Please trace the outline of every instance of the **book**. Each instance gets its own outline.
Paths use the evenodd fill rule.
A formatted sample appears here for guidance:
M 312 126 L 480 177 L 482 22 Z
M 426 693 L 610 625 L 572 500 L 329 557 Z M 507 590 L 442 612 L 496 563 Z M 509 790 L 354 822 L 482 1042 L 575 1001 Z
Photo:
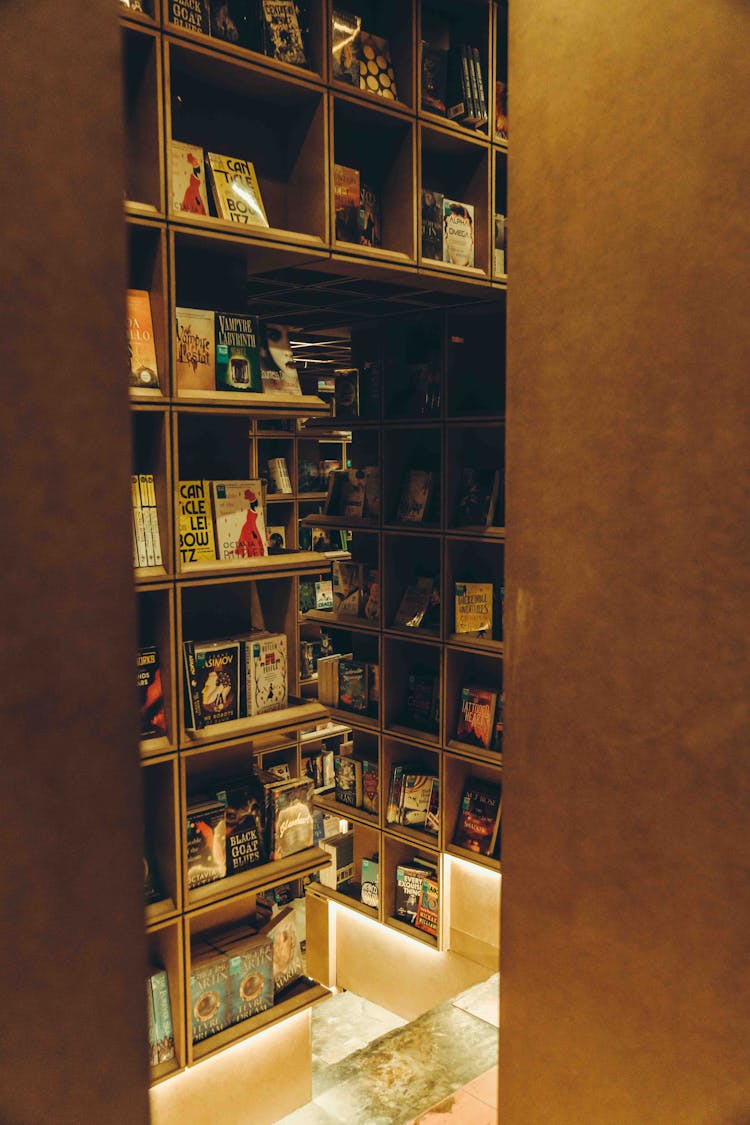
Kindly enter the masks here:
M 334 609 L 334 591 L 331 579 L 318 580 L 314 583 L 315 593 L 315 598 L 314 609 L 322 611 L 329 611 Z
M 336 613 L 357 616 L 361 615 L 363 591 L 363 565 L 352 561 L 334 560 L 332 564 L 332 607 Z
M 238 641 L 228 640 L 194 644 L 197 690 L 200 696 L 200 708 L 204 726 L 214 725 L 234 720 L 239 717 L 239 702 L 240 698 L 239 669 L 240 646 Z
M 398 100 L 398 95 L 394 69 L 391 58 L 389 43 L 387 39 L 373 34 L 362 28 L 360 32 L 359 87 L 361 89 L 389 100 Z
M 228 979 L 228 991 L 231 1023 L 235 1024 L 252 1017 L 272 1007 L 274 1000 L 273 943 L 270 936 L 264 934 L 244 935 L 234 942 L 229 941 L 223 946 L 227 957 Z
M 208 152 L 206 158 L 210 176 L 213 198 L 218 217 L 230 223 L 268 228 L 269 223 L 263 204 L 260 188 L 254 166 L 250 161 L 241 158 Z
M 423 879 L 427 876 L 436 876 L 435 866 L 413 861 L 412 864 L 401 863 L 396 866 L 395 917 L 408 924 L 414 925 L 416 920 L 418 906 L 421 900 Z
M 301 577 L 299 580 L 299 603 L 298 608 L 300 614 L 304 614 L 312 610 L 316 609 L 316 584 L 315 580 Z
M 286 708 L 288 701 L 287 652 L 287 638 L 285 634 L 278 633 L 243 639 L 243 671 L 245 682 L 246 714 L 252 716 Z
M 226 828 L 225 807 L 223 802 L 214 800 L 198 800 L 188 803 L 186 814 L 186 850 L 188 887 L 192 889 L 226 877 Z
M 508 140 L 507 84 L 504 81 L 496 80 L 495 86 L 496 90 L 495 109 L 495 127 L 496 139 Z
M 417 929 L 437 937 L 439 921 L 439 886 L 437 878 L 427 874 L 423 878 L 414 924 Z
M 128 289 L 126 300 L 127 322 L 127 338 L 130 368 L 130 386 L 159 388 L 159 379 L 150 298 L 150 294 L 144 290 Z
M 344 469 L 340 478 L 341 486 L 339 505 L 339 515 L 349 519 L 358 520 L 364 518 L 365 504 L 365 473 L 363 469 Z
M 499 469 L 484 469 L 465 467 L 461 470 L 456 516 L 456 526 L 468 526 L 491 527 L 493 522 L 500 492 L 501 473 Z
M 381 247 L 381 231 L 382 227 L 380 194 L 374 187 L 360 179 L 360 199 L 358 225 L 360 246 Z
M 152 1003 L 156 1057 L 152 1054 L 151 1059 L 152 1065 L 167 1062 L 175 1057 L 175 1044 L 168 978 L 166 970 L 161 968 L 152 970 L 148 979 Z
M 418 828 L 424 826 L 431 799 L 433 775 L 406 773 L 403 778 L 399 822 L 406 826 Z
M 145 740 L 167 736 L 167 731 L 162 682 L 158 650 L 156 646 L 146 646 L 138 650 L 136 660 L 140 723 L 140 739 Z
M 507 274 L 506 255 L 506 239 L 507 217 L 500 213 L 495 213 L 494 218 L 494 271 L 496 275 Z
M 363 791 L 363 770 L 361 760 L 348 753 L 339 753 L 334 755 L 335 798 L 340 803 L 353 808 L 358 808 L 362 807 Z
M 497 692 L 472 685 L 465 685 L 460 690 L 458 714 L 455 739 L 460 742 L 486 749 L 490 748 L 494 729 L 493 724 L 497 702 Z
M 425 830 L 435 834 L 439 833 L 439 813 L 440 809 L 439 778 L 433 776 L 429 801 L 426 815 L 424 825 Z
M 259 393 L 263 391 L 260 364 L 257 318 L 253 316 L 215 312 L 215 370 L 216 390 Z
M 421 41 L 421 83 L 420 90 L 422 110 L 442 115 L 446 114 L 446 96 L 448 52 L 425 41 Z
M 278 914 L 264 925 L 261 932 L 270 935 L 273 940 L 273 957 L 274 991 L 276 996 L 304 974 L 304 964 L 298 938 L 294 912 L 291 906 L 286 906 Z
M 379 901 L 379 860 L 377 854 L 371 858 L 366 857 L 362 858 L 361 881 L 361 901 L 368 906 L 377 909 Z
M 208 35 L 210 31 L 210 20 L 208 0 L 169 0 L 169 19 L 174 25 L 197 33 Z
M 159 874 L 151 845 L 148 838 L 144 842 L 143 856 L 144 876 L 144 904 L 147 905 L 164 900 L 166 896 Z
M 138 474 L 133 485 L 134 504 L 139 508 L 135 513 L 138 533 L 143 535 L 143 545 L 146 556 L 146 565 L 153 566 L 162 565 L 162 555 L 154 477 L 153 474 Z
M 408 763 L 395 763 L 392 767 L 390 785 L 388 799 L 386 809 L 386 823 L 398 823 L 400 814 L 401 802 L 401 794 L 403 786 L 403 776 L 408 767 Z
M 363 616 L 369 621 L 378 622 L 380 614 L 380 595 L 379 570 L 372 568 L 365 568 L 363 591 Z
M 495 849 L 501 819 L 502 789 L 501 782 L 493 783 L 468 776 L 465 782 L 452 842 L 454 845 L 485 856 L 491 856 Z
M 368 682 L 369 678 L 367 662 L 348 659 L 342 659 L 338 666 L 339 690 L 338 706 L 343 709 L 363 713 L 367 713 L 369 701 Z
M 258 798 L 257 788 L 254 783 L 252 777 L 248 776 L 226 780 L 216 791 L 216 799 L 225 806 L 226 840 L 226 866 L 228 875 L 234 875 L 268 861 L 263 822 L 264 811 Z
M 359 88 L 360 82 L 361 30 L 361 17 L 333 8 L 332 13 L 331 44 L 331 75 L 334 79 Z
M 209 210 L 204 179 L 204 151 L 202 147 L 171 140 L 171 208 L 174 213 L 208 216 Z
M 293 491 L 290 477 L 287 462 L 285 457 L 275 457 L 268 460 L 267 464 L 269 489 L 267 490 L 272 494 L 282 494 L 291 495 Z
M 269 850 L 271 861 L 278 861 L 313 845 L 313 819 L 312 815 L 313 785 L 308 776 L 281 782 L 269 790 Z
M 283 552 L 286 547 L 286 528 L 282 525 L 267 525 L 266 530 L 266 541 L 269 555 Z
M 490 583 L 455 582 L 455 609 L 454 630 L 456 634 L 475 637 L 492 636 L 494 586 Z
M 360 174 L 358 170 L 341 165 L 335 164 L 334 169 L 335 229 L 335 236 L 337 240 L 355 243 L 359 242 L 360 206 Z
M 482 68 L 480 50 L 476 47 L 471 47 L 472 52 L 478 99 L 478 106 L 481 124 L 487 124 L 489 119 L 488 108 L 485 93 L 485 86 Z
M 215 315 L 213 311 L 184 308 L 176 308 L 175 374 L 178 392 L 199 391 L 215 391 Z
M 437 731 L 439 722 L 439 705 L 438 688 L 439 678 L 437 674 L 433 672 L 422 671 L 410 671 L 407 680 L 407 690 L 404 720 L 405 725 L 420 730 L 433 733 Z
M 379 792 L 378 767 L 378 760 L 362 759 L 362 797 L 361 806 L 364 810 L 377 815 L 378 811 L 378 796 Z
M 334 417 L 338 419 L 359 418 L 359 372 L 357 368 L 335 369 Z
M 227 958 L 211 948 L 203 948 L 199 946 L 200 952 L 191 956 L 190 1005 L 192 1032 L 192 1042 L 196 1044 L 230 1026 L 231 1016 Z
M 262 483 L 259 479 L 243 481 L 211 481 L 216 545 L 216 556 L 219 561 L 237 561 L 265 556 L 267 552 Z
M 185 678 L 185 690 L 184 694 L 185 708 L 185 724 L 188 729 L 201 729 L 205 726 L 201 706 L 201 696 L 198 686 L 197 672 L 195 656 L 195 645 L 193 641 L 187 640 L 183 642 L 183 651 Z
M 289 337 L 289 327 L 275 323 L 267 323 L 260 321 L 258 328 L 258 342 L 262 389 L 265 394 L 301 396 L 302 392 L 295 360 Z
M 444 215 L 443 211 L 444 197 L 442 193 L 422 188 L 421 197 L 421 250 L 423 258 L 440 261 L 444 261 L 443 228 Z
M 292 0 L 262 0 L 261 9 L 264 22 L 264 52 L 267 56 L 288 64 L 303 67 L 307 66 L 305 46 L 297 12 L 298 5 Z
M 404 628 L 419 628 L 422 624 L 429 606 L 434 587 L 434 579 L 430 576 L 418 577 L 416 584 L 407 586 L 394 616 L 394 625 Z
M 443 197 L 443 261 L 462 267 L 474 267 L 474 209 L 472 205 Z
M 424 521 L 432 493 L 434 474 L 430 471 L 418 469 L 409 469 L 404 476 L 396 514 L 396 522 L 407 523 L 420 523 Z
M 327 867 L 321 868 L 319 873 L 320 883 L 333 889 L 352 881 L 354 873 L 354 831 L 350 830 L 319 841 L 319 847 L 332 856 L 332 864 Z
M 246 0 L 210 0 L 210 33 L 213 38 L 223 40 L 235 46 L 253 49 L 257 46 L 256 23 L 251 6 Z
M 216 561 L 216 552 L 209 486 L 209 481 L 182 481 L 178 483 L 177 496 L 177 506 L 180 562 L 182 566 L 189 563 L 212 562 Z

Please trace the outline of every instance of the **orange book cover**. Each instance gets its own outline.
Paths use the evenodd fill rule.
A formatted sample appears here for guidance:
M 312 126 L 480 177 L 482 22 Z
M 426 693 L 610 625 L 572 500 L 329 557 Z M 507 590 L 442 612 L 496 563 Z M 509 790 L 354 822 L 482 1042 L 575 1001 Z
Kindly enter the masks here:
M 150 299 L 148 291 L 127 289 L 127 334 L 130 365 L 130 385 L 141 387 L 158 387 L 159 383 Z

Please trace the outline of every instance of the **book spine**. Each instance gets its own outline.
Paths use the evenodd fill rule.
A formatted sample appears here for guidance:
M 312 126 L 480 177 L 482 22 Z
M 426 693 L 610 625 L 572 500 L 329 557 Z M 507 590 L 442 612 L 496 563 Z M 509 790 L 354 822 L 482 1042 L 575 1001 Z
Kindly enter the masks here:
M 160 1063 L 171 1060 L 174 1056 L 174 1039 L 171 1009 L 167 973 L 162 970 L 152 976 L 151 983 L 157 1028 L 159 1060 Z
M 461 48 L 461 55 L 464 93 L 470 111 L 465 119 L 466 124 L 477 125 L 479 118 L 477 100 L 477 94 L 473 72 L 473 62 L 470 46 L 463 44 Z
M 479 101 L 479 107 L 482 123 L 487 123 L 489 119 L 488 111 L 481 65 L 481 56 L 478 48 L 474 47 L 472 51 L 474 62 Z
M 141 498 L 138 475 L 132 475 L 131 480 L 133 515 L 139 562 L 139 566 L 144 567 L 150 565 L 145 520 L 141 503 Z
M 144 530 L 144 534 L 147 562 L 147 566 L 156 566 L 156 553 L 154 547 L 152 535 L 151 523 L 148 512 L 148 500 L 149 496 L 147 478 L 145 474 L 141 474 L 138 478 L 139 500 L 139 509 L 141 513 L 141 518 Z
M 146 983 L 146 997 L 148 1029 L 149 1051 L 149 1062 L 151 1066 L 157 1065 L 159 1061 L 158 1044 L 158 1034 L 155 1013 L 151 978 L 147 978 Z
M 389 794 L 386 818 L 388 823 L 398 823 L 401 802 L 402 784 L 403 766 L 395 765 L 392 771 L 390 792 Z
M 185 664 L 185 684 L 186 716 L 187 725 L 192 729 L 202 729 L 205 724 L 202 710 L 201 697 L 198 689 L 194 641 L 185 641 L 183 645 Z

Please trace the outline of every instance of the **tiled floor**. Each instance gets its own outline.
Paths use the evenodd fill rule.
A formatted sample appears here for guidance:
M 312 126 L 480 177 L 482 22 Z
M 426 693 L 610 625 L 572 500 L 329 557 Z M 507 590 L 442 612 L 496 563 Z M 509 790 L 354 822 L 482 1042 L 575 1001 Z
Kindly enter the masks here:
M 313 1101 L 282 1120 L 284 1125 L 447 1125 L 448 1121 L 464 1125 L 496 1125 L 496 1112 L 499 978 L 497 974 L 450 1001 L 436 1007 L 409 1023 L 351 993 L 339 993 L 313 1009 Z

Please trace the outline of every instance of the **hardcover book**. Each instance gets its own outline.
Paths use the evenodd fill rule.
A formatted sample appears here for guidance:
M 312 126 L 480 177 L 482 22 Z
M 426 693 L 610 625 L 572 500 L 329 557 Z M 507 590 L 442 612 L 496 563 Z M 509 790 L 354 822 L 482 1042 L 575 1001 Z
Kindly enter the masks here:
M 130 367 L 130 386 L 159 388 L 159 381 L 149 292 L 143 290 L 127 289 L 127 336 Z
M 231 1023 L 235 1024 L 258 1014 L 270 1008 L 274 1003 L 273 942 L 269 935 L 255 934 L 226 945 L 228 973 L 228 988 Z
M 501 475 L 500 470 L 471 468 L 462 468 L 456 516 L 456 526 L 471 526 L 488 527 L 492 526 L 499 496 Z
M 213 725 L 237 719 L 239 715 L 240 688 L 239 683 L 239 663 L 240 647 L 237 641 L 194 643 L 197 689 L 200 695 L 200 705 L 204 726 Z
M 169 0 L 170 21 L 176 26 L 198 33 L 208 35 L 210 30 L 210 22 L 208 0 Z
M 354 831 L 347 831 L 326 839 L 319 840 L 319 847 L 332 856 L 332 864 L 319 870 L 320 884 L 336 889 L 343 884 L 351 882 L 354 874 Z
M 313 825 L 312 804 L 314 795 L 312 782 L 308 777 L 304 777 L 281 783 L 269 790 L 271 859 L 276 862 L 313 845 Z
M 446 99 L 448 52 L 422 40 L 421 45 L 421 110 L 443 115 L 446 113 Z
M 176 308 L 175 374 L 178 392 L 201 391 L 212 391 L 216 389 L 215 374 L 215 315 L 213 311 L 184 308 Z
M 252 716 L 282 709 L 287 706 L 288 696 L 287 657 L 287 639 L 285 634 L 271 634 L 257 639 L 251 637 L 243 641 L 244 671 L 246 686 L 246 715 Z
M 267 555 L 265 520 L 264 515 L 262 484 L 260 480 L 243 481 L 212 481 L 212 491 L 217 557 L 220 561 L 240 561 Z
M 388 40 L 360 29 L 359 88 L 390 100 L 397 100 L 398 96 L 394 70 Z
M 360 82 L 361 28 L 361 17 L 344 11 L 332 9 L 331 66 L 332 77 L 337 80 L 359 88 Z
M 301 396 L 302 392 L 295 360 L 289 338 L 289 329 L 282 324 L 260 322 L 258 334 L 259 357 L 263 392 L 270 395 L 282 395 Z
M 268 861 L 264 837 L 263 812 L 257 793 L 257 789 L 251 777 L 227 780 L 216 792 L 216 799 L 225 805 L 226 835 L 226 853 L 227 875 L 234 875 Z
M 439 918 L 439 886 L 438 879 L 426 874 L 423 879 L 414 923 L 416 928 L 437 937 Z
M 234 224 L 265 227 L 269 226 L 254 165 L 245 159 L 208 152 L 206 159 L 210 174 L 213 197 L 218 217 Z
M 192 889 L 224 878 L 226 874 L 226 830 L 225 807 L 221 801 L 198 801 L 188 805 L 186 821 L 186 846 L 188 887 Z
M 178 483 L 177 498 L 180 561 L 181 565 L 203 562 L 215 562 L 216 552 L 208 481 L 182 481 Z
M 297 932 L 294 911 L 288 905 L 264 926 L 262 931 L 273 938 L 273 956 L 274 990 L 276 996 L 304 974 L 304 965 Z
M 474 209 L 472 205 L 444 198 L 443 203 L 443 261 L 462 267 L 474 267 Z
M 262 0 L 262 12 L 265 23 L 265 54 L 281 62 L 306 68 L 307 61 L 303 37 L 297 14 L 297 5 L 294 0 Z
M 404 477 L 395 520 L 402 523 L 419 523 L 423 522 L 431 498 L 434 474 L 429 471 L 418 469 L 409 469 Z
M 204 179 L 204 149 L 200 146 L 187 144 L 173 140 L 171 144 L 171 200 L 173 213 L 209 216 L 209 210 Z
M 142 740 L 165 737 L 167 733 L 162 684 L 158 650 L 155 646 L 148 646 L 138 650 L 136 663 L 137 667 L 137 683 L 139 702 L 140 724 L 140 736 Z
M 192 1029 L 192 1042 L 195 1044 L 221 1031 L 231 1023 L 231 1010 L 229 998 L 229 978 L 227 958 L 208 948 L 191 959 L 190 1006 Z
M 215 316 L 215 346 L 216 390 L 261 393 L 262 389 L 258 335 L 258 322 L 256 317 L 239 314 L 235 315 L 217 312 Z
M 455 633 L 466 636 L 470 635 L 475 637 L 492 636 L 494 586 L 490 583 L 456 582 L 455 587 Z
M 338 665 L 339 685 L 339 706 L 344 709 L 355 711 L 361 713 L 367 712 L 369 699 L 368 686 L 368 666 L 366 662 L 347 659 L 342 659 Z
M 444 261 L 443 221 L 444 217 L 443 212 L 444 196 L 438 192 L 422 189 L 421 212 L 421 235 L 422 257 L 439 261 Z
M 462 687 L 459 699 L 459 711 L 455 737 L 457 741 L 487 749 L 491 747 L 493 732 L 493 723 L 497 701 L 497 693 L 484 688 L 469 685 Z
M 495 849 L 501 818 L 502 788 L 500 783 L 495 784 L 472 777 L 468 777 L 465 783 L 453 839 L 454 845 L 490 857 Z
M 334 164 L 335 227 L 335 235 L 337 240 L 355 243 L 359 242 L 360 204 L 360 174 L 358 170 L 337 164 Z

